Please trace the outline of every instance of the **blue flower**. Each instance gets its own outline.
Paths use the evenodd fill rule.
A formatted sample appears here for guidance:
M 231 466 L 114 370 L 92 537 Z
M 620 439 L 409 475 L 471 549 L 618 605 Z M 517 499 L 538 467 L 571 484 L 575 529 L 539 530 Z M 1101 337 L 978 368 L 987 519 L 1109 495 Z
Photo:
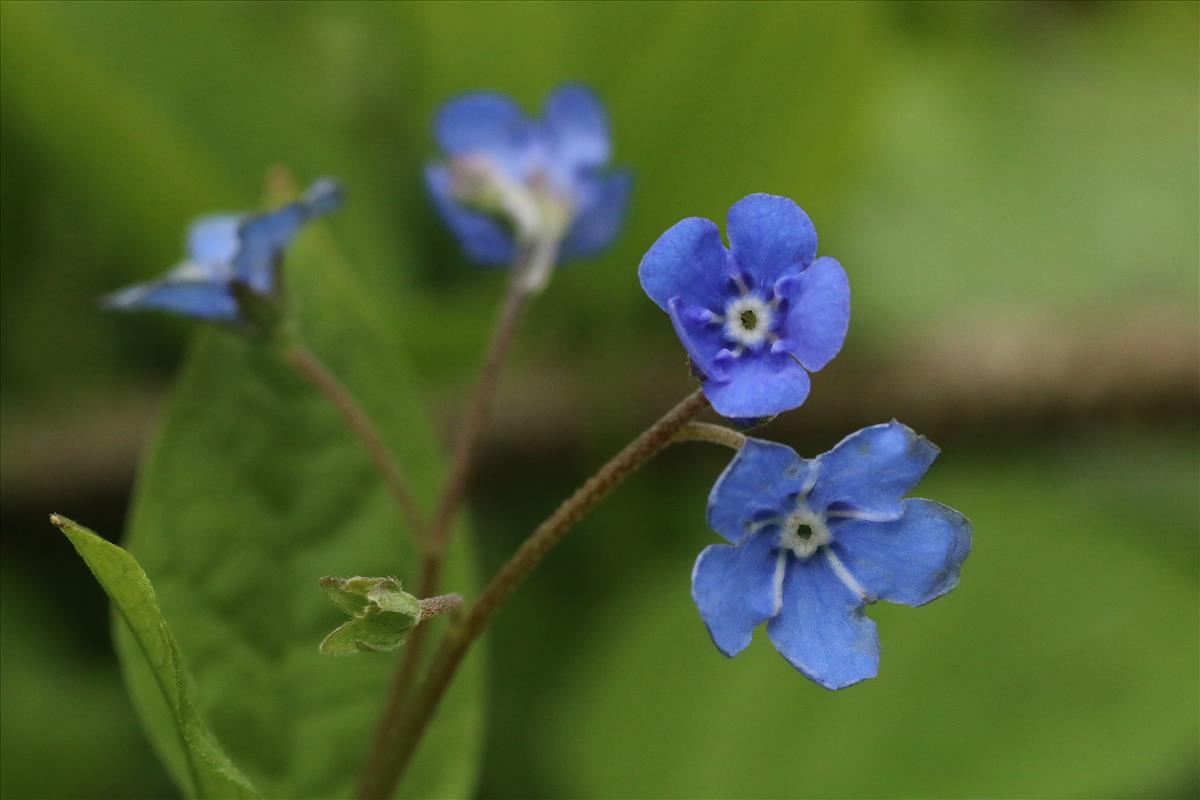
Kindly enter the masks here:
M 728 249 L 723 245 L 716 223 L 704 218 L 686 218 L 667 230 L 646 253 L 639 267 L 639 277 L 646 294 L 668 314 L 703 383 L 705 394 L 718 414 L 734 418 L 768 417 L 802 405 L 811 387 L 808 372 L 820 370 L 840 351 L 849 323 L 849 284 L 845 273 L 837 261 L 829 257 L 816 258 L 817 236 L 809 217 L 790 198 L 753 193 L 734 204 L 727 214 Z
M 460 243 L 469 258 L 482 265 L 500 266 L 514 263 L 518 248 L 537 240 L 553 239 L 563 259 L 594 256 L 606 248 L 620 228 L 632 184 L 628 171 L 605 171 L 611 148 L 607 116 L 598 98 L 587 87 L 566 84 L 547 98 L 541 119 L 528 119 L 511 99 L 498 93 L 474 93 L 449 101 L 437 115 L 434 126 L 436 140 L 450 161 L 428 165 L 425 179 L 437 209 Z
M 103 301 L 105 307 L 118 310 L 163 310 L 212 322 L 231 324 L 247 322 L 247 302 L 274 303 L 278 296 L 277 273 L 283 251 L 307 221 L 338 208 L 341 202 L 341 188 L 329 178 L 314 183 L 299 200 L 270 212 L 213 215 L 199 219 L 191 225 L 186 238 L 187 260 L 156 281 L 130 286 L 108 295 Z
M 693 598 L 718 650 L 731 658 L 750 644 L 753 628 L 766 621 L 769 640 L 792 666 L 827 689 L 839 689 L 877 675 L 879 646 L 874 623 L 863 614 L 865 605 L 879 600 L 919 607 L 953 589 L 971 546 L 971 524 L 958 512 L 930 500 L 903 498 L 918 483 L 938 453 L 937 447 L 896 421 L 859 430 L 816 459 L 804 460 L 787 446 L 750 438 L 713 487 L 708 506 L 709 525 L 732 544 L 711 545 L 700 553 L 692 573 Z

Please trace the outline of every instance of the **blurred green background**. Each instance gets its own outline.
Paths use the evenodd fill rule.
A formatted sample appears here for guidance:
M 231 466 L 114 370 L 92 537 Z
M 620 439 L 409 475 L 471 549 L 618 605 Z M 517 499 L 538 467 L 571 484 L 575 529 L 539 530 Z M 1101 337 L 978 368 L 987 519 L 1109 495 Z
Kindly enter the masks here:
M 688 580 L 695 553 L 716 539 L 703 522 L 704 497 L 729 456 L 692 446 L 667 453 L 578 528 L 502 614 L 489 641 L 491 704 L 479 797 L 703 797 L 1194 797 L 1200 794 L 1198 507 L 1198 6 L 1193 3 L 480 4 L 4 3 L 0 8 L 3 580 L 0 792 L 6 797 L 158 797 L 173 791 L 138 730 L 112 654 L 103 595 L 44 514 L 60 510 L 113 537 L 120 531 L 139 449 L 151 429 L 191 327 L 180 319 L 102 315 L 94 298 L 177 262 L 185 221 L 209 210 L 254 207 L 268 167 L 282 163 L 302 179 L 337 174 L 351 197 L 328 227 L 410 347 L 427 383 L 428 409 L 448 440 L 504 279 L 466 265 L 429 210 L 418 175 L 433 151 L 428 120 L 450 94 L 487 87 L 511 93 L 532 110 L 562 80 L 589 82 L 611 110 L 617 161 L 633 168 L 638 182 L 625 232 L 602 259 L 560 271 L 529 317 L 504 385 L 473 500 L 481 562 L 496 566 L 570 488 L 690 387 L 681 351 L 664 316 L 638 290 L 635 265 L 657 234 L 685 215 L 718 218 L 741 195 L 762 190 L 796 198 L 852 278 L 854 317 L 844 354 L 815 379 L 811 401 L 762 432 L 814 455 L 861 425 L 899 417 L 944 447 L 920 493 L 962 509 L 975 523 L 975 549 L 957 591 L 923 610 L 875 606 L 884 650 L 879 679 L 832 694 L 794 674 L 762 638 L 732 662 L 714 651 L 690 601 Z

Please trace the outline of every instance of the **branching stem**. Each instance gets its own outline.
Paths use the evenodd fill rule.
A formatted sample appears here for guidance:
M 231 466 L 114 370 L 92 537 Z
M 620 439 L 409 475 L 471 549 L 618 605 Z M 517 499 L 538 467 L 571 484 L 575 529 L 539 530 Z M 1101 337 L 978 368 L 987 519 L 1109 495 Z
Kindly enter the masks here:
M 524 247 L 514 267 L 508 289 L 499 312 L 475 388 L 460 427 L 448 477 L 431 524 L 425 537 L 422 570 L 417 589 L 418 596 L 429 596 L 437 592 L 454 520 L 467 490 L 480 440 L 486 429 L 503 366 L 532 296 L 528 276 L 531 270 L 543 271 L 550 268 L 557 251 L 556 243 L 551 242 L 544 245 Z M 397 726 L 403 706 L 417 678 L 425 645 L 431 626 L 423 625 L 413 630 L 408 639 L 401 662 L 394 676 L 359 786 L 359 795 L 365 795 L 374 776 L 378 774 L 387 755 L 388 732 Z
M 364 776 L 357 795 L 362 798 L 391 798 L 444 694 L 468 650 L 503 603 L 542 559 L 570 530 L 581 519 L 627 477 L 672 442 L 677 433 L 708 404 L 701 390 L 696 390 L 619 452 L 557 508 L 530 536 L 493 578 L 459 623 L 446 634 L 423 681 L 397 721 L 383 730 L 377 751 L 382 757 Z

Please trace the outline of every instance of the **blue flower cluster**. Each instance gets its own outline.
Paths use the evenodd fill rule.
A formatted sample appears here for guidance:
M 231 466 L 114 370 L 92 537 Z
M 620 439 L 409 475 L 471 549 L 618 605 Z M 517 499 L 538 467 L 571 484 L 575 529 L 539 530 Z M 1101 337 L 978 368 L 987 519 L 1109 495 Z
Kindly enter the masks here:
M 827 689 L 840 689 L 876 675 L 880 649 L 874 623 L 862 612 L 866 604 L 880 600 L 917 606 L 953 589 L 971 545 L 970 523 L 958 512 L 928 500 L 903 499 L 929 468 L 938 451 L 932 444 L 898 422 L 861 429 L 818 458 L 805 461 L 787 446 L 749 438 L 709 495 L 709 524 L 730 543 L 707 547 L 698 557 L 692 575 L 693 598 L 718 650 L 731 657 L 749 645 L 754 628 L 766 621 L 769 639 L 792 666 Z M 755 193 L 733 204 L 727 216 L 728 249 L 712 220 L 687 218 L 667 230 L 645 254 L 638 271 L 644 291 L 668 315 L 699 376 L 706 396 L 717 413 L 735 419 L 769 417 L 803 404 L 810 390 L 809 373 L 822 369 L 841 349 L 849 324 L 849 282 L 839 262 L 827 256 L 817 257 L 817 236 L 809 217 L 789 198 Z
M 754 628 L 765 622 L 771 642 L 796 669 L 826 688 L 839 689 L 876 675 L 879 653 L 875 624 L 863 614 L 866 604 L 881 600 L 918 607 L 953 589 L 971 546 L 971 526 L 960 513 L 930 500 L 906 498 L 935 459 L 937 447 L 896 421 L 859 430 L 822 456 L 806 461 L 785 445 L 749 438 L 711 491 L 707 515 L 712 528 L 728 542 L 703 549 L 692 572 L 692 596 L 718 650 L 731 657 L 749 645 Z M 726 221 L 727 247 L 714 221 L 686 218 L 665 231 L 642 258 L 637 274 L 647 295 L 667 314 L 716 413 L 732 419 L 761 419 L 801 406 L 810 392 L 810 374 L 824 368 L 841 350 L 850 320 L 848 275 L 834 258 L 817 255 L 817 233 L 807 214 L 788 197 L 753 193 L 731 206 Z M 448 102 L 436 117 L 434 133 L 445 159 L 427 165 L 424 177 L 434 205 L 470 259 L 486 266 L 523 264 L 534 273 L 528 288 L 540 288 L 554 262 L 598 254 L 614 240 L 624 216 L 632 184 L 629 171 L 607 169 L 612 147 L 604 108 L 590 89 L 570 84 L 551 93 L 539 119 L 527 118 L 511 99 L 495 93 L 473 93 Z M 300 199 L 273 212 L 206 217 L 192 225 L 187 238 L 188 260 L 157 281 L 129 287 L 106 298 L 109 308 L 161 309 L 217 323 L 246 323 L 254 302 L 279 303 L 278 270 L 283 251 L 306 222 L 339 206 L 342 194 L 334 182 L 322 179 Z

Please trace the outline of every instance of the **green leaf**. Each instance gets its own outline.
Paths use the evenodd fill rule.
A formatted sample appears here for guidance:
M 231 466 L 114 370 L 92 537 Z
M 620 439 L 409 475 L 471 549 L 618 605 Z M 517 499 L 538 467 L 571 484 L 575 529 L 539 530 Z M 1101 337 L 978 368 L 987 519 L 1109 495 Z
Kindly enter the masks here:
M 346 578 L 324 577 L 320 582 L 322 589 L 337 607 L 350 614 L 353 618 L 335 629 L 323 639 L 318 650 L 327 655 L 348 655 L 367 652 L 390 652 L 403 645 L 410 631 L 422 620 L 422 604 L 417 598 L 401 590 L 399 582 L 395 577 L 376 578 L 360 577 Z
M 155 579 L 162 606 L 191 659 L 198 686 L 197 703 L 228 751 L 268 796 L 329 797 L 348 794 L 363 762 L 396 663 L 391 657 L 328 660 L 317 645 L 337 621 L 337 613 L 312 587 L 323 574 L 396 574 L 414 581 L 420 559 L 414 542 L 362 448 L 335 409 L 270 350 L 219 330 L 199 331 L 141 472 L 127 544 Z M 304 337 L 372 416 L 420 498 L 431 499 L 442 473 L 436 440 L 390 324 L 377 313 L 319 227 L 307 230 L 288 254 L 284 269 L 290 298 L 298 304 Z M 477 655 L 464 666 L 400 792 L 408 796 L 463 796 L 473 788 L 483 733 L 482 665 Z M 135 703 L 176 779 L 182 781 L 178 764 L 171 761 L 168 731 L 152 709 L 153 687 L 137 669 L 134 642 L 117 638 Z M 448 561 L 445 588 L 468 594 L 476 584 L 465 530 L 458 530 Z
M 62 516 L 51 515 L 51 522 L 65 534 L 108 595 L 137 648 L 137 657 L 152 674 L 157 688 L 157 700 L 170 716 L 175 736 L 174 743 L 186 768 L 186 780 L 183 784 L 187 796 L 221 798 L 254 798 L 260 796 L 254 787 L 229 759 L 198 713 L 193 701 L 190 680 L 181 652 L 163 616 L 150 581 L 136 560 L 126 551 Z

